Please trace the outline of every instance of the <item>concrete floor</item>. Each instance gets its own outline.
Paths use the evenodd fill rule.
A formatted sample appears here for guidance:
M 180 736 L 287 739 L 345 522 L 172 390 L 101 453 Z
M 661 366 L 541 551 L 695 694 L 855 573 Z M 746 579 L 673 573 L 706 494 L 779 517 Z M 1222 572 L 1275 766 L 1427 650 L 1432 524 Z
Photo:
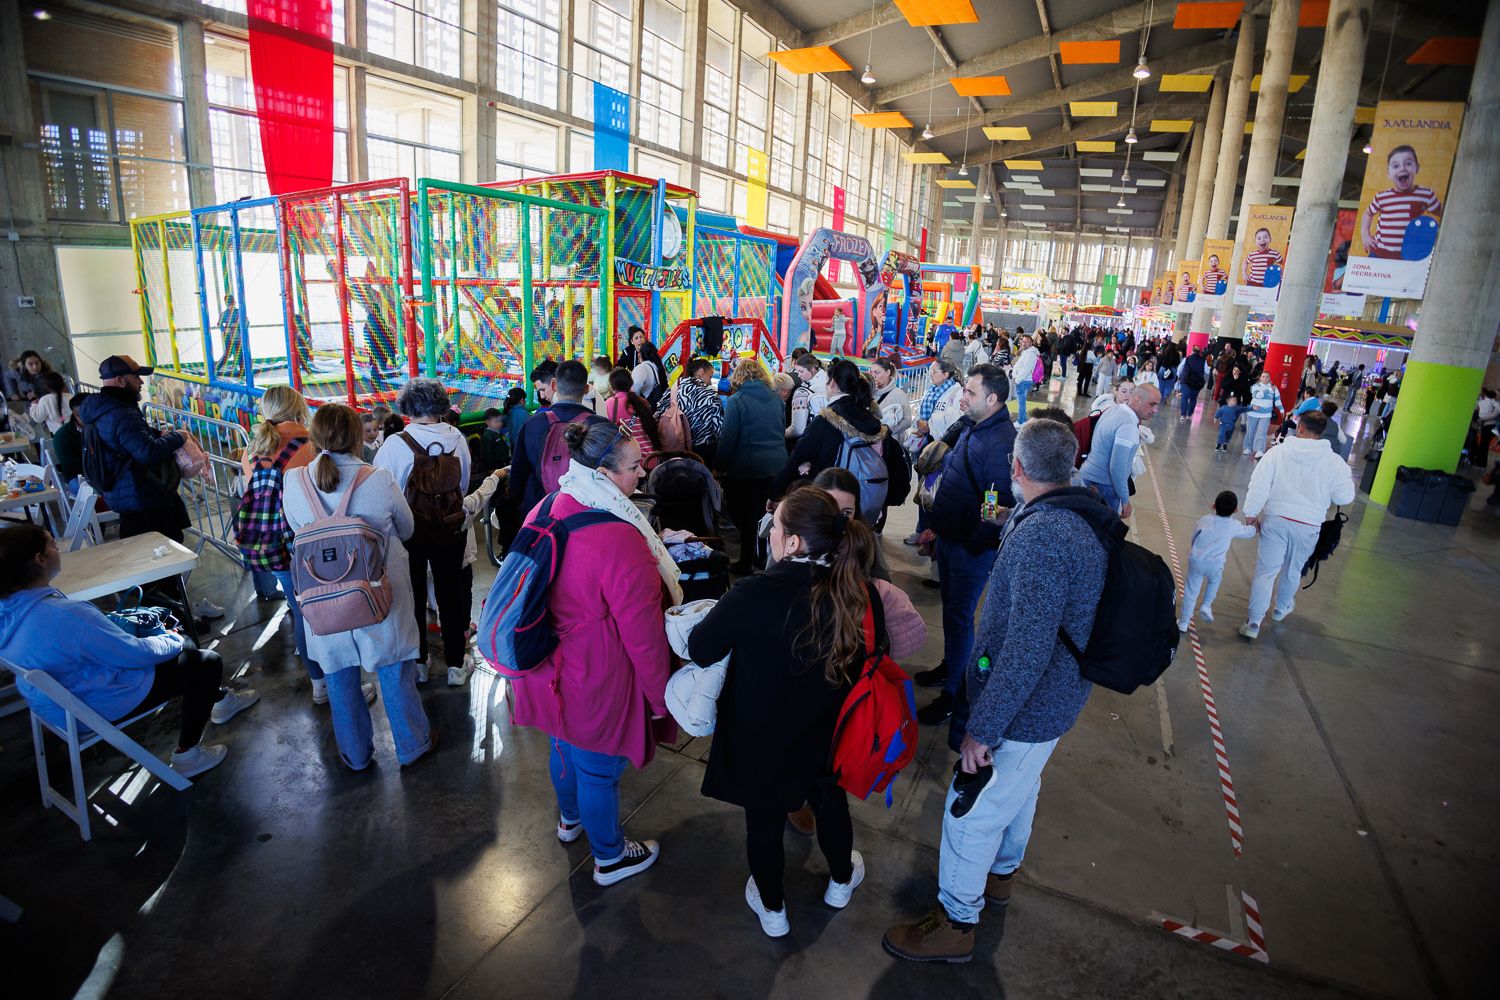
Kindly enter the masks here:
M 289 657 L 290 629 L 225 559 L 206 555 L 193 587 L 232 606 L 211 640 L 262 703 L 211 735 L 231 747 L 230 760 L 181 795 L 143 780 L 116 755 L 97 752 L 85 763 L 96 819 L 93 843 L 40 802 L 25 715 L 0 720 L 0 892 L 25 909 L 18 925 L 0 924 L 0 959 L 32 997 L 96 997 L 584 997 L 635 984 L 663 997 L 1165 997 L 1448 996 L 1483 992 L 1485 905 L 1500 889 L 1494 845 L 1500 678 L 1487 654 L 1500 640 L 1493 604 L 1500 580 L 1500 521 L 1479 500 L 1457 530 L 1403 521 L 1358 498 L 1340 550 L 1285 623 L 1267 625 L 1253 646 L 1237 638 L 1254 545 L 1235 543 L 1216 612 L 1200 633 L 1243 826 L 1243 854 L 1233 852 L 1202 695 L 1189 645 L 1158 687 L 1127 698 L 1099 690 L 1047 769 L 1031 850 L 1009 914 L 986 913 L 971 966 L 934 968 L 895 962 L 879 946 L 882 930 L 932 904 L 942 795 L 952 759 L 935 731 L 926 735 L 918 762 L 898 783 L 895 805 L 855 804 L 856 841 L 869 876 L 845 912 L 821 905 L 826 868 L 811 842 L 788 833 L 790 938 L 766 940 L 741 899 L 746 872 L 740 812 L 698 794 L 707 740 L 685 740 L 622 785 L 628 832 L 662 841 L 663 858 L 650 873 L 606 890 L 592 884 L 586 842 L 558 845 L 543 735 L 509 726 L 501 692 L 483 677 L 466 690 L 430 684 L 423 697 L 444 738 L 440 753 L 405 773 L 395 766 L 382 713 L 376 710 L 377 767 L 355 776 L 337 764 L 326 710 L 310 705 L 308 681 Z M 1134 538 L 1167 552 L 1155 480 L 1179 551 L 1219 489 L 1245 489 L 1252 461 L 1212 452 L 1214 428 L 1203 412 L 1189 425 L 1163 412 L 1133 522 Z M 909 507 L 892 516 L 887 554 L 932 627 L 913 670 L 935 663 L 942 642 L 936 592 L 920 586 L 926 564 L 900 543 L 914 516 Z M 1268 965 L 1166 933 L 1163 918 L 1245 941 L 1244 892 L 1258 900 Z M 176 719 L 170 711 L 141 731 L 148 746 L 168 751 Z M 476 599 L 493 575 L 482 563 Z

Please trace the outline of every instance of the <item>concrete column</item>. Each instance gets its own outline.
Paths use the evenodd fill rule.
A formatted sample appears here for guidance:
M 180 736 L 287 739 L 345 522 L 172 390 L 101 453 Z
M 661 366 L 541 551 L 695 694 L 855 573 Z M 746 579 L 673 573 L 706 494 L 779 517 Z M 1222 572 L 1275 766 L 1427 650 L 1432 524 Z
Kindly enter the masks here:
M 1255 41 L 1255 21 L 1248 15 L 1242 15 L 1229 86 L 1205 231 L 1196 237 L 1196 249 L 1190 248 L 1187 260 L 1201 259 L 1204 239 L 1223 239 L 1226 235 L 1239 175 L 1239 163 L 1247 118 Z M 1189 347 L 1204 346 L 1212 336 L 1214 308 L 1200 307 L 1192 311 L 1189 329 Z
M 969 263 L 978 263 L 980 255 L 980 236 L 985 214 L 984 194 L 989 187 L 992 168 L 988 164 L 976 168 L 977 175 L 974 196 L 976 200 L 973 207 L 970 235 L 970 246 L 968 258 Z M 872 219 L 878 212 L 878 208 L 871 206 L 868 212 Z
M 993 266 L 994 286 L 997 290 L 1001 287 L 1001 283 L 1006 255 L 1006 244 L 1008 240 L 1008 227 L 1006 218 L 1002 218 L 998 229 L 996 249 Z
M 1301 0 L 1273 0 L 1270 11 L 1268 32 L 1253 130 L 1239 210 L 1239 219 L 1247 219 L 1249 206 L 1268 203 L 1272 191 L 1271 184 L 1277 164 Z M 1231 294 L 1223 306 L 1219 333 L 1223 337 L 1242 341 L 1249 307 L 1233 304 Z M 1234 260 L 1238 261 L 1243 251 L 1246 237 L 1244 225 L 1237 226 L 1237 242 Z
M 1198 166 L 1192 181 L 1191 193 L 1192 213 L 1184 219 L 1187 223 L 1186 240 L 1179 242 L 1173 263 L 1174 267 L 1183 261 L 1201 257 L 1216 173 L 1218 152 L 1221 144 L 1230 80 L 1221 70 L 1216 76 L 1210 103 L 1209 115 L 1204 130 L 1194 143 L 1194 154 L 1198 160 Z M 1188 335 L 1190 313 L 1177 313 L 1174 338 L 1181 339 Z
M 1201 167 L 1202 153 L 1206 137 L 1205 132 L 1200 129 L 1189 136 L 1189 151 L 1185 171 L 1180 173 L 1178 184 L 1181 191 L 1181 201 L 1176 223 L 1175 241 L 1164 244 L 1164 253 L 1169 255 L 1173 264 L 1178 260 L 1186 259 L 1187 249 L 1196 204 L 1197 180 Z M 1153 262 L 1153 270 L 1164 270 L 1157 265 L 1167 261 L 1165 256 L 1161 261 Z M 1164 232 L 1163 236 L 1172 239 L 1171 234 Z
M 1299 187 L 1287 258 L 1296 265 L 1285 269 L 1265 369 L 1279 389 L 1286 408 L 1294 404 L 1312 326 L 1321 297 L 1324 266 L 1333 230 L 1367 44 L 1373 0 L 1333 0 L 1329 13 L 1301 183 Z M 1454 219 L 1452 207 L 1444 217 Z
M 212 153 L 206 81 L 206 47 L 202 21 L 185 20 L 180 23 L 180 55 L 184 102 L 184 129 L 188 168 L 188 187 L 190 203 L 194 208 L 218 204 L 212 167 Z
M 362 66 L 351 67 L 349 75 L 349 105 L 350 110 L 349 133 L 349 181 L 360 182 L 370 180 L 369 171 L 368 133 L 364 111 L 367 105 L 367 86 L 368 70 Z
M 461 38 L 463 73 L 477 85 L 477 95 L 465 95 L 461 107 L 463 152 L 461 177 L 465 183 L 486 183 L 495 179 L 496 156 L 495 112 L 491 98 L 497 91 L 497 51 L 495 42 L 498 20 L 496 4 L 477 0 L 463 0 L 462 14 L 465 24 L 472 26 L 473 30 L 464 32 Z
M 1152 244 L 1153 250 L 1153 262 L 1160 261 L 1163 247 L 1173 240 L 1175 232 L 1178 227 L 1178 197 L 1180 190 L 1179 172 L 1174 171 L 1168 179 L 1159 230 Z
M 684 56 L 691 69 L 691 83 L 685 94 L 689 109 L 702 107 L 706 78 L 706 46 L 708 30 L 707 0 L 690 0 L 686 10 L 691 14 L 689 43 Z M 688 150 L 692 156 L 691 171 L 691 186 L 696 190 L 700 188 L 704 133 L 703 116 L 691 112 L 687 117 L 691 124 Z M 572 47 L 572 1 L 567 0 L 563 29 L 565 50 L 570 52 Z M 809 196 L 803 176 L 801 192 L 805 198 Z M 811 87 L 803 88 L 809 101 Z M 801 149 L 806 154 L 805 137 Z M 808 116 L 804 106 L 803 119 Z M 799 177 L 803 171 L 794 171 Z
M 1449 195 L 1430 272 L 1419 329 L 1403 378 L 1399 401 L 1370 498 L 1379 503 L 1388 503 L 1398 465 L 1454 470 L 1493 350 L 1500 317 L 1500 254 L 1493 237 L 1493 207 L 1500 198 L 1500 0 L 1490 0 L 1449 189 Z

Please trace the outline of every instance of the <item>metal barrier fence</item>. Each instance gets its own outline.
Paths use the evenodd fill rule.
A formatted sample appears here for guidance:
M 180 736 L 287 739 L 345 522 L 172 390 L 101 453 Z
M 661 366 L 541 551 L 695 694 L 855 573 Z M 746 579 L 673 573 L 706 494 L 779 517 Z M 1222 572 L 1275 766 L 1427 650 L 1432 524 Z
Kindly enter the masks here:
M 914 404 L 918 402 L 926 392 L 930 384 L 929 368 L 931 359 L 927 359 L 919 366 L 903 366 L 897 370 L 895 378 L 898 385 L 907 393 L 908 397 Z
M 234 518 L 245 491 L 240 458 L 250 444 L 250 435 L 241 425 L 145 401 L 141 407 L 148 422 L 160 429 L 181 429 L 192 433 L 209 458 L 209 474 L 207 478 L 184 479 L 178 488 L 192 521 L 188 531 L 200 539 L 196 548 L 200 553 L 205 541 L 239 564 L 240 554 L 234 539 Z

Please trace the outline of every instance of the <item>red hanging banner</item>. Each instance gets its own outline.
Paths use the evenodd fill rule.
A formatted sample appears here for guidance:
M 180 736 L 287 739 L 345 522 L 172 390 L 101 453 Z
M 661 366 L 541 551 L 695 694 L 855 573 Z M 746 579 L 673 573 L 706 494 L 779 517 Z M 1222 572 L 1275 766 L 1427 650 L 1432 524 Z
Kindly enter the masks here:
M 253 82 L 265 171 L 272 195 L 330 186 L 333 177 L 334 91 L 331 0 L 248 0 L 249 42 Z
M 836 231 L 842 231 L 845 223 L 845 211 L 846 191 L 841 187 L 834 185 L 831 228 Z M 832 260 L 829 265 L 828 274 L 829 282 L 838 283 L 840 279 L 840 264 L 838 260 Z
M 924 263 L 927 261 L 928 230 L 925 226 L 920 229 L 920 238 L 918 260 Z

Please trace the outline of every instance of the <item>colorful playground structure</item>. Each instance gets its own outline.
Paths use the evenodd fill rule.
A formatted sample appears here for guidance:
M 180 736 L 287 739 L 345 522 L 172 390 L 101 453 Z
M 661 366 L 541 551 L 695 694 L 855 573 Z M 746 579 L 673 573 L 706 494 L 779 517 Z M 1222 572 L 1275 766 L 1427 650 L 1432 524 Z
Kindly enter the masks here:
M 896 250 L 879 259 L 865 238 L 821 228 L 804 241 L 740 225 L 733 217 L 698 210 L 695 192 L 666 182 L 609 170 L 477 186 L 430 179 L 370 181 L 132 220 L 131 231 L 145 356 L 162 376 L 152 391 L 194 411 L 250 426 L 256 398 L 270 385 L 291 384 L 315 403 L 336 400 L 364 409 L 391 400 L 404 380 L 422 373 L 443 380 L 467 415 L 499 404 L 513 387 L 534 393 L 527 373 L 542 360 L 614 358 L 630 327 L 639 325 L 660 348 L 671 372 L 701 347 L 702 317 L 723 316 L 723 371 L 738 356 L 755 353 L 774 368 L 796 346 L 865 359 L 883 346 L 918 348 L 928 323 L 955 310 L 954 295 L 965 294 L 964 323 L 977 313 L 978 269 L 926 265 Z M 858 298 L 844 299 L 820 273 L 829 258 L 853 262 L 860 287 Z M 843 314 L 841 338 L 833 332 L 835 312 Z

